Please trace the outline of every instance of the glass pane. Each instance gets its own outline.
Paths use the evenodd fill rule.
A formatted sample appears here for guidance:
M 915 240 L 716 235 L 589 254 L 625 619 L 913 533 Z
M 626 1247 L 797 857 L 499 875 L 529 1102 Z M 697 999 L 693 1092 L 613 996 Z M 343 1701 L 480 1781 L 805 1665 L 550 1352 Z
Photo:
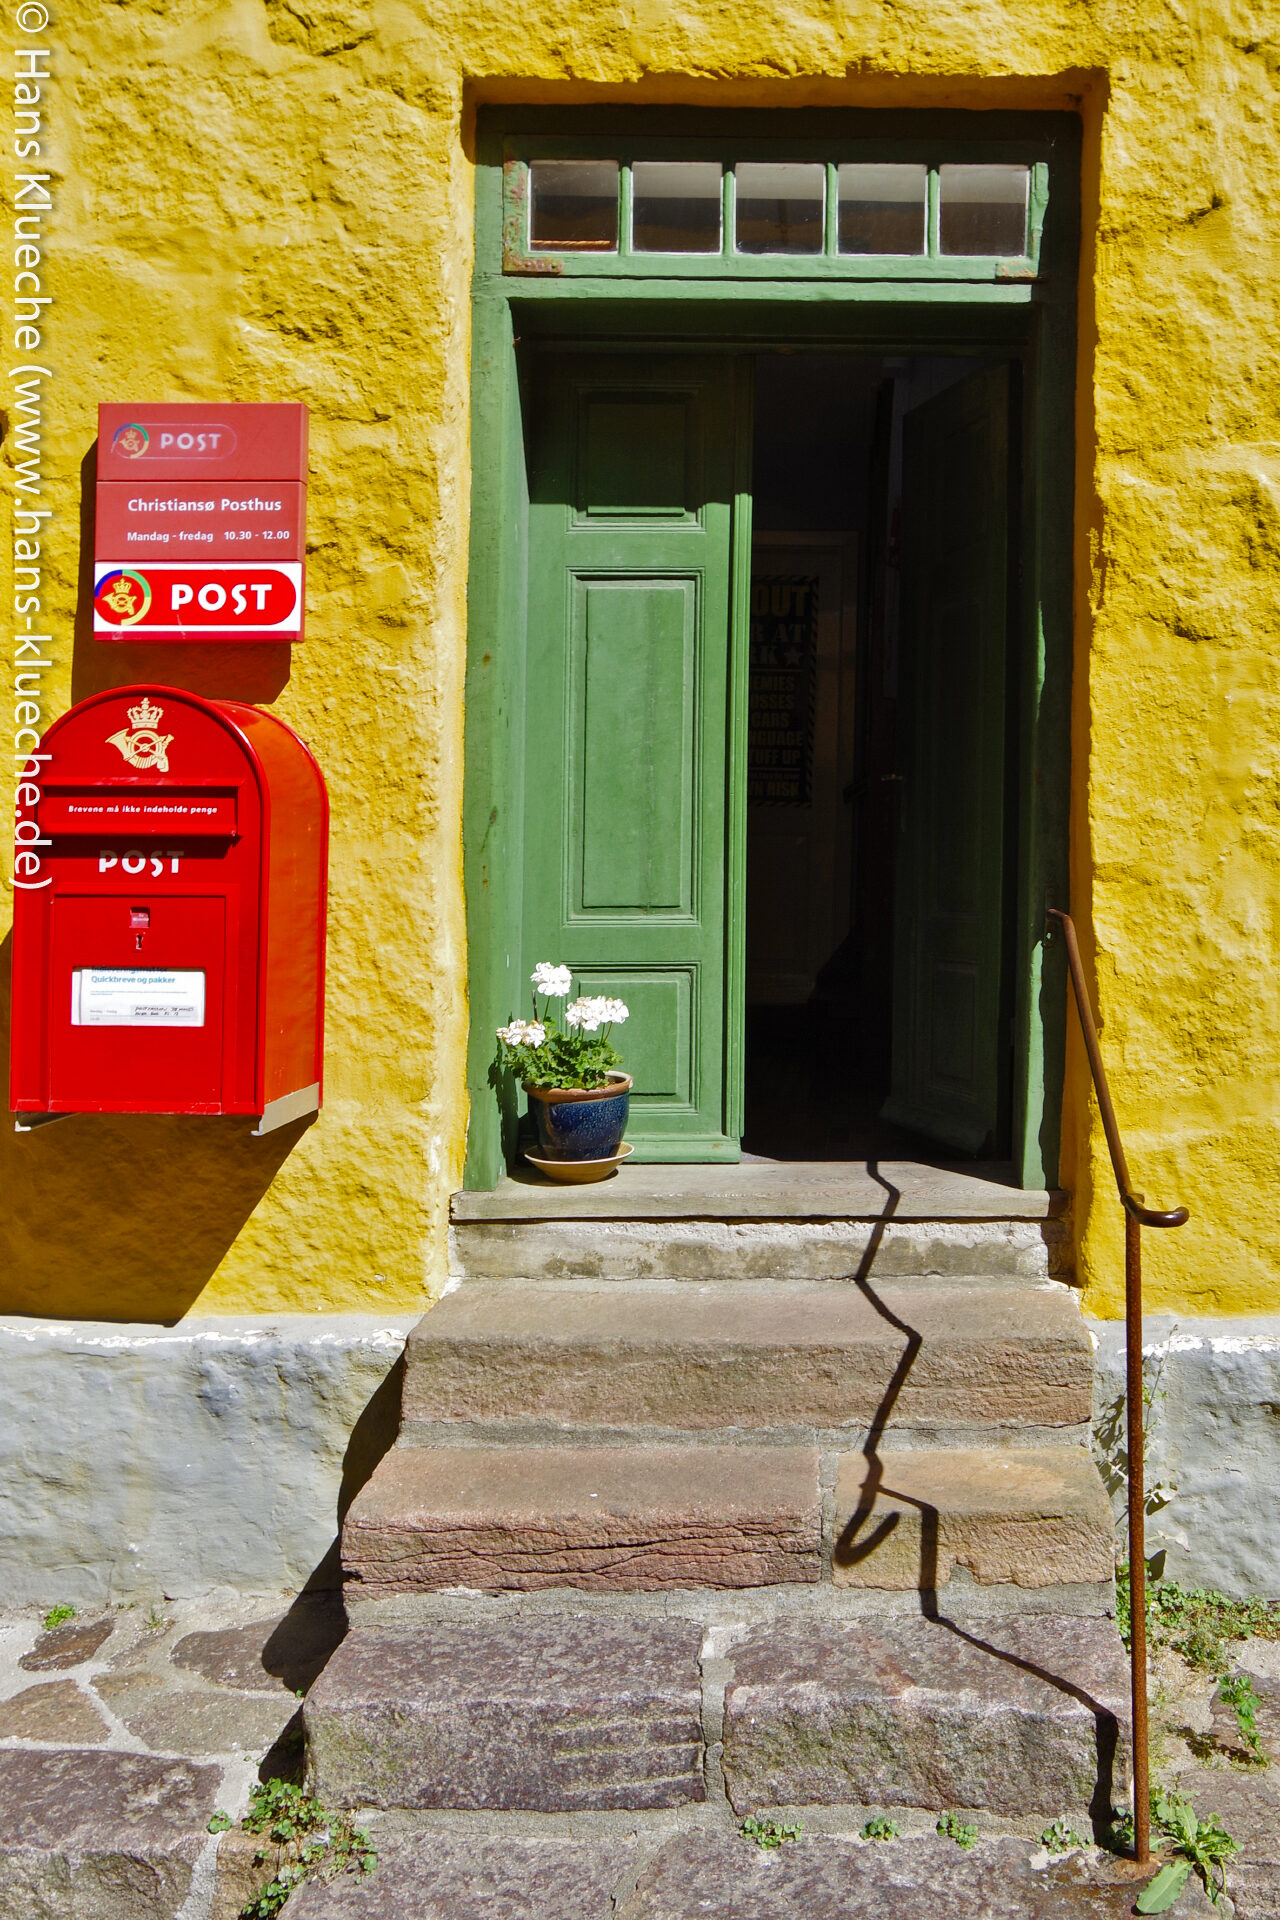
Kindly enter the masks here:
M 821 163 L 740 163 L 735 168 L 737 193 L 736 244 L 739 252 L 751 254 L 814 254 L 823 251 L 824 232 L 825 168 Z
M 531 162 L 531 247 L 560 251 L 616 251 L 618 228 L 618 163 L 612 160 L 598 161 L 545 160 Z
M 941 166 L 939 232 L 941 253 L 955 255 L 1022 256 L 1027 252 L 1028 166 L 1011 165 L 951 165 Z
M 722 169 L 718 162 L 635 162 L 632 167 L 633 195 L 633 246 L 636 251 L 708 254 L 721 250 Z
M 842 254 L 920 254 L 925 250 L 927 169 L 922 165 L 898 164 L 845 164 L 839 166 L 838 247 Z

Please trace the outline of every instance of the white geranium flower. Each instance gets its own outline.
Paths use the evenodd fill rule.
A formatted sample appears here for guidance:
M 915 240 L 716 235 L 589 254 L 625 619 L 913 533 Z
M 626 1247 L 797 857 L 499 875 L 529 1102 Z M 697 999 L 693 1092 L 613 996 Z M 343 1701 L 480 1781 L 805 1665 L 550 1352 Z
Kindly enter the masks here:
M 565 998 L 572 989 L 572 975 L 570 967 L 547 962 L 536 963 L 531 979 L 535 991 L 551 998 Z
M 514 1019 L 507 1026 L 497 1029 L 498 1037 L 510 1046 L 527 1045 L 537 1048 L 542 1045 L 546 1037 L 546 1029 L 542 1022 Z
M 603 1005 L 605 1022 L 611 1024 L 619 1024 L 626 1021 L 629 1016 L 629 1010 L 625 1003 L 616 998 L 604 998 Z
M 564 1016 L 566 1025 L 590 1033 L 596 1032 L 603 1023 L 604 1018 L 603 1011 L 604 1001 L 599 997 L 581 996 L 566 1008 Z

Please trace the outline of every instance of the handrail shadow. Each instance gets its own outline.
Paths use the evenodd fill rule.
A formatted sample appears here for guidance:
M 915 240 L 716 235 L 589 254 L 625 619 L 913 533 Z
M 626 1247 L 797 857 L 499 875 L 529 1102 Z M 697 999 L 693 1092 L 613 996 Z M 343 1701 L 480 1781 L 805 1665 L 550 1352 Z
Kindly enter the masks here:
M 975 1648 L 1047 1684 L 1086 1707 L 1094 1717 L 1097 1762 L 1094 1791 L 1089 1810 L 1095 1836 L 1100 1840 L 1112 1822 L 1119 1725 L 1116 1715 L 1078 1684 L 968 1630 L 940 1609 L 938 1591 L 940 1514 L 936 1506 L 886 1485 L 881 1442 L 923 1344 L 923 1335 L 893 1311 L 877 1292 L 870 1277 L 888 1225 L 896 1213 L 903 1194 L 880 1171 L 878 1160 L 867 1160 L 867 1174 L 885 1190 L 886 1205 L 874 1223 L 869 1241 L 857 1268 L 844 1278 L 858 1289 L 876 1313 L 905 1337 L 906 1343 L 869 1424 L 862 1448 L 866 1465 L 859 1505 L 835 1543 L 833 1560 L 840 1566 L 854 1566 L 871 1556 L 897 1528 L 901 1516 L 891 1512 L 875 1522 L 875 1503 L 882 1491 L 918 1511 L 920 1518 L 920 1563 L 917 1589 L 922 1617 Z

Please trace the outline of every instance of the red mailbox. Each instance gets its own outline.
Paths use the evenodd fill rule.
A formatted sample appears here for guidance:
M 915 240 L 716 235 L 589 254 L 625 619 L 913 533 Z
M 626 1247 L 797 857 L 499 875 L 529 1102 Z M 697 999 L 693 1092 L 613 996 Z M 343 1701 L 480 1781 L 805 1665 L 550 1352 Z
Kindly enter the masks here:
M 327 796 L 321 771 L 308 748 L 280 719 L 249 706 L 151 685 L 112 690 L 84 700 L 52 725 L 42 743 L 37 810 L 42 878 L 15 891 L 11 1099 L 19 1119 L 79 1112 L 257 1115 L 261 1134 L 320 1106 L 327 857 Z

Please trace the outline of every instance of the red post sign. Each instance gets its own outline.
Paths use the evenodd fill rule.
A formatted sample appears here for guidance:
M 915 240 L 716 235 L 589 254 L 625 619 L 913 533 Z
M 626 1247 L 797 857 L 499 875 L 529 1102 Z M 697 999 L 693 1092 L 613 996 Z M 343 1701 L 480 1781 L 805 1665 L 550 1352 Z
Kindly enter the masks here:
M 46 879 L 15 897 L 11 1101 L 21 1124 L 73 1112 L 257 1115 L 260 1133 L 316 1110 L 320 1104 L 328 802 L 321 772 L 305 744 L 275 715 L 233 702 L 214 702 L 167 686 L 114 689 L 83 701 L 54 723 L 44 738 L 38 822 Z
M 194 404 L 100 406 L 94 585 L 94 631 L 103 641 L 296 641 L 303 635 L 308 414 L 303 404 Z

